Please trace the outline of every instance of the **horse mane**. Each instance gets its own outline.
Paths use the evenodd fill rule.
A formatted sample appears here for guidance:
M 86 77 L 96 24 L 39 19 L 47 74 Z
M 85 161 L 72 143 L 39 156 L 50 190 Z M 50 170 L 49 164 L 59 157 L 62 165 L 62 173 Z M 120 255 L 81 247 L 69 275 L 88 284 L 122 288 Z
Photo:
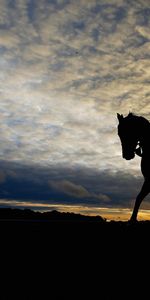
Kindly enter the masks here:
M 135 118 L 140 120 L 140 122 L 141 120 L 144 125 L 144 122 L 146 126 L 147 125 L 149 124 L 150 126 L 150 122 L 145 118 L 141 116 L 139 116 L 131 112 L 129 112 L 128 116 L 125 118 L 130 119 L 135 119 Z

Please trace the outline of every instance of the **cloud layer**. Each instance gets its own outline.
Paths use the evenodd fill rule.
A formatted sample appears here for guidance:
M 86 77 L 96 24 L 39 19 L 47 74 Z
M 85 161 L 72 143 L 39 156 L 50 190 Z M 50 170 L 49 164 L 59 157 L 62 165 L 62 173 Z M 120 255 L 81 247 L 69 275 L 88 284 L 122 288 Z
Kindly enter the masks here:
M 1 168 L 0 197 L 4 205 L 4 200 L 20 201 L 21 207 L 25 202 L 29 204 L 30 207 L 33 202 L 33 209 L 39 202 L 39 209 L 43 209 L 47 206 L 64 205 L 80 206 L 92 208 L 97 207 L 122 208 L 132 208 L 134 200 L 139 190 L 139 186 L 142 185 L 142 179 L 140 176 L 130 175 L 127 173 L 119 171 L 113 173 L 107 170 L 102 172 L 91 168 L 83 168 L 77 169 L 60 167 L 60 165 L 56 165 L 52 168 L 46 167 L 42 167 L 38 165 L 23 165 L 19 163 L 1 161 Z

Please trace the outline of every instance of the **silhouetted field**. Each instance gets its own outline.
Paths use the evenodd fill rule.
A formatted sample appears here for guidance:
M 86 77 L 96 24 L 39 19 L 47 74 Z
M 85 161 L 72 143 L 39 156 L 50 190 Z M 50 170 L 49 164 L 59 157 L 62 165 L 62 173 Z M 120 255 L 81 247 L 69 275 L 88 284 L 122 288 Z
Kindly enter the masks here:
M 78 214 L 72 213 L 61 213 L 55 210 L 48 212 L 50 211 L 44 212 L 38 212 L 28 209 L 17 209 L 5 208 L 1 208 L 0 211 L 0 220 L 5 220 L 3 219 L 12 220 L 32 220 L 45 221 L 43 220 L 50 221 L 91 221 L 102 222 L 106 220 L 101 217 L 102 216 L 93 216 L 93 217 L 85 215 Z
M 119 295 L 119 299 L 130 299 L 130 297 L 123 298 L 120 295 L 120 288 L 125 294 L 124 290 L 130 290 L 133 285 L 136 267 L 138 275 L 140 264 L 148 263 L 150 246 L 149 240 L 150 232 L 150 221 L 141 222 L 131 225 L 126 222 L 108 222 L 104 219 L 100 217 L 91 217 L 67 213 L 60 213 L 56 211 L 44 213 L 38 213 L 30 210 L 0 209 L 0 256 L 5 268 L 0 270 L 6 282 L 10 279 L 16 278 L 16 286 L 21 285 L 22 289 L 20 299 L 39 299 L 35 296 L 35 292 L 39 293 L 39 289 L 42 279 L 47 280 L 48 293 L 48 297 L 42 294 L 41 299 L 59 299 L 69 297 L 68 299 L 73 299 L 72 295 L 76 295 L 76 299 L 85 298 L 85 292 L 88 296 L 91 291 L 91 299 L 97 299 L 94 293 L 99 293 L 100 299 L 109 300 L 117 299 L 117 292 Z M 11 290 L 11 297 L 6 296 L 10 290 L 8 287 L 4 292 L 2 299 L 15 299 Z M 33 280 L 37 281 L 35 287 L 33 285 Z M 33 288 L 32 298 L 30 291 Z M 109 287 L 113 283 L 113 289 Z M 55 298 L 51 295 L 55 294 Z
M 86 239 L 106 239 L 119 238 L 121 239 L 133 236 L 135 239 L 136 235 L 139 238 L 146 234 L 149 236 L 150 230 L 150 221 L 140 221 L 133 224 L 123 221 L 108 221 L 100 216 L 88 216 L 79 214 L 69 213 L 61 213 L 57 211 L 45 212 L 37 212 L 27 209 L 22 210 L 20 209 L 15 209 L 5 208 L 0 210 L 0 226 L 1 234 L 7 234 L 13 237 L 18 234 L 20 234 L 20 238 L 24 238 L 26 236 L 36 238 L 44 237 L 46 235 L 48 239 L 53 236 L 66 239 L 68 235 L 70 240 L 80 236 Z

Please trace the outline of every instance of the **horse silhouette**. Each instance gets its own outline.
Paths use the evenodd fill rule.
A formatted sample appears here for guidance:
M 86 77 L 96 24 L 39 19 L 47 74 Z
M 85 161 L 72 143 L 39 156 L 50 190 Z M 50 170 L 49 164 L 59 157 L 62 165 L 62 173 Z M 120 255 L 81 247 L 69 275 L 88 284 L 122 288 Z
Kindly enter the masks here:
M 117 117 L 119 121 L 118 128 L 118 135 L 119 135 L 122 146 L 122 155 L 124 159 L 129 160 L 134 158 L 136 154 L 140 156 L 141 156 L 141 171 L 144 177 L 144 182 L 140 192 L 137 196 L 136 199 L 132 214 L 130 220 L 130 222 L 135 222 L 137 219 L 137 217 L 140 205 L 142 201 L 147 195 L 150 191 L 150 140 L 149 142 L 150 136 L 150 122 L 145 118 L 141 116 L 137 116 L 131 113 L 128 114 L 128 116 L 124 117 L 118 113 L 117 112 Z

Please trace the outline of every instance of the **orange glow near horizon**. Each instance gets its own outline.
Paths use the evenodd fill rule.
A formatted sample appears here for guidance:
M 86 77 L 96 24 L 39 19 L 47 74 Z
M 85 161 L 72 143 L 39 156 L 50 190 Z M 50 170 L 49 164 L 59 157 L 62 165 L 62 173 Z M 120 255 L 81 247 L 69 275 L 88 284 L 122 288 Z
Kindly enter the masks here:
M 90 207 L 79 205 L 73 205 L 53 204 L 43 203 L 22 201 L 14 200 L 10 200 L 0 199 L 0 204 L 2 207 L 21 208 L 27 209 L 28 208 L 37 211 L 42 211 L 40 212 L 56 210 L 60 212 L 64 212 L 75 213 L 92 216 L 100 216 L 105 219 L 109 221 L 111 220 L 120 221 L 125 221 L 129 220 L 132 212 L 132 210 L 127 208 L 118 208 Z M 138 220 L 150 220 L 150 210 L 148 209 L 140 209 L 139 212 L 138 216 Z

